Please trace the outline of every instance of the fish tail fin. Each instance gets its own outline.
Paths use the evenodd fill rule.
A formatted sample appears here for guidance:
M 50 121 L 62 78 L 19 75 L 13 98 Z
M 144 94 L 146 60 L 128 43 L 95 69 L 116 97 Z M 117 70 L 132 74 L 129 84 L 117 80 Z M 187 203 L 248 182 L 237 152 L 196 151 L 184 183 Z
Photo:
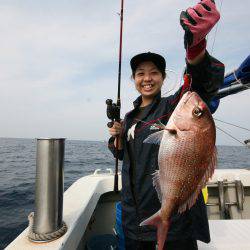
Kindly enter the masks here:
M 163 221 L 160 215 L 160 211 L 159 211 L 147 219 L 140 223 L 140 227 L 141 226 L 151 225 L 157 227 L 157 236 L 158 250 L 162 250 L 164 246 L 164 245 L 167 235 L 170 224 L 170 222 L 169 220 L 165 221 Z

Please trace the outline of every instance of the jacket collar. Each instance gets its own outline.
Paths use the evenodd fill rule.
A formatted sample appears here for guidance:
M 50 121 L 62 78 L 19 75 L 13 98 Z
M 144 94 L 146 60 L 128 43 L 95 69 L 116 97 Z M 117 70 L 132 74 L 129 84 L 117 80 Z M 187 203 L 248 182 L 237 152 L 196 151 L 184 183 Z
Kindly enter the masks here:
M 161 98 L 161 90 L 154 98 L 151 104 L 149 104 L 147 110 L 144 114 L 142 118 L 141 116 L 141 120 L 142 120 L 146 117 L 148 116 L 148 115 L 156 104 L 159 102 L 160 102 Z M 130 111 L 127 115 L 128 118 L 134 117 L 133 116 L 136 111 L 138 107 L 139 108 L 142 101 L 142 97 L 140 96 L 133 102 L 134 106 L 134 109 Z

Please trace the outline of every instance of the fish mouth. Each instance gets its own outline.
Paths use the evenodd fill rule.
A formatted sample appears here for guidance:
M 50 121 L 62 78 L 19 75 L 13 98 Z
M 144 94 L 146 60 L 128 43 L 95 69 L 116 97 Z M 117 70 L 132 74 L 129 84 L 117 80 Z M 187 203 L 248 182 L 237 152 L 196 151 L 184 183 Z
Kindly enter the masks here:
M 194 92 L 188 91 L 184 94 L 184 97 L 183 95 L 184 101 L 183 101 L 185 105 L 191 97 Z
M 185 105 L 191 98 L 197 99 L 196 100 L 196 106 L 199 106 L 199 104 L 203 103 L 199 95 L 195 92 L 187 91 L 184 95 L 184 101 L 183 101 Z M 204 108 L 202 104 L 202 109 Z

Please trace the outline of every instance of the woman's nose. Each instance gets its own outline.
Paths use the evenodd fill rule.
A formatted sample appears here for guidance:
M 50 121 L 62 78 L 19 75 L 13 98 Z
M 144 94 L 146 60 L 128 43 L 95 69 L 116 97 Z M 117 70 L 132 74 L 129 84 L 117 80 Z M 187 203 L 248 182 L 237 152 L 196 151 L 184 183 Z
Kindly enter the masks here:
M 144 81 L 151 81 L 152 79 L 151 75 L 149 74 L 145 74 L 144 77 Z

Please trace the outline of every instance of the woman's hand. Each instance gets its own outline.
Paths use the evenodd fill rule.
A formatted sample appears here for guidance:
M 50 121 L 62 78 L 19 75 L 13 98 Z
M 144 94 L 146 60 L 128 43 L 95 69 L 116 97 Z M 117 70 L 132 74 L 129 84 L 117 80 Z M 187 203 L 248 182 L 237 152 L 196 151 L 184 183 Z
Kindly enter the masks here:
M 180 21 L 181 25 L 185 31 L 184 40 L 184 45 L 186 49 L 186 56 L 188 63 L 195 65 L 201 62 L 205 56 L 206 44 L 206 36 L 218 21 L 220 18 L 220 14 L 216 7 L 214 0 L 201 0 L 198 4 L 193 7 L 188 8 L 186 11 L 182 11 L 180 17 Z
M 218 21 L 220 18 L 220 14 L 216 7 L 214 0 L 201 0 L 198 4 L 191 8 L 191 7 L 186 10 L 187 11 L 182 11 L 180 17 L 180 21 L 181 25 L 185 31 L 184 42 L 185 48 L 190 47 L 192 47 L 198 45 L 206 36 Z
M 119 136 L 119 137 L 121 136 L 122 128 L 122 122 L 118 123 L 120 122 L 114 122 L 112 127 L 110 129 L 109 127 L 109 131 L 110 135 L 116 137 L 114 136 Z
M 117 147 L 117 137 L 118 139 L 118 148 L 119 150 L 123 149 L 122 142 L 122 133 L 123 125 L 123 121 L 119 122 L 114 122 L 113 126 L 110 129 L 109 127 L 109 132 L 111 136 L 116 137 L 115 141 L 114 142 L 115 147 Z

